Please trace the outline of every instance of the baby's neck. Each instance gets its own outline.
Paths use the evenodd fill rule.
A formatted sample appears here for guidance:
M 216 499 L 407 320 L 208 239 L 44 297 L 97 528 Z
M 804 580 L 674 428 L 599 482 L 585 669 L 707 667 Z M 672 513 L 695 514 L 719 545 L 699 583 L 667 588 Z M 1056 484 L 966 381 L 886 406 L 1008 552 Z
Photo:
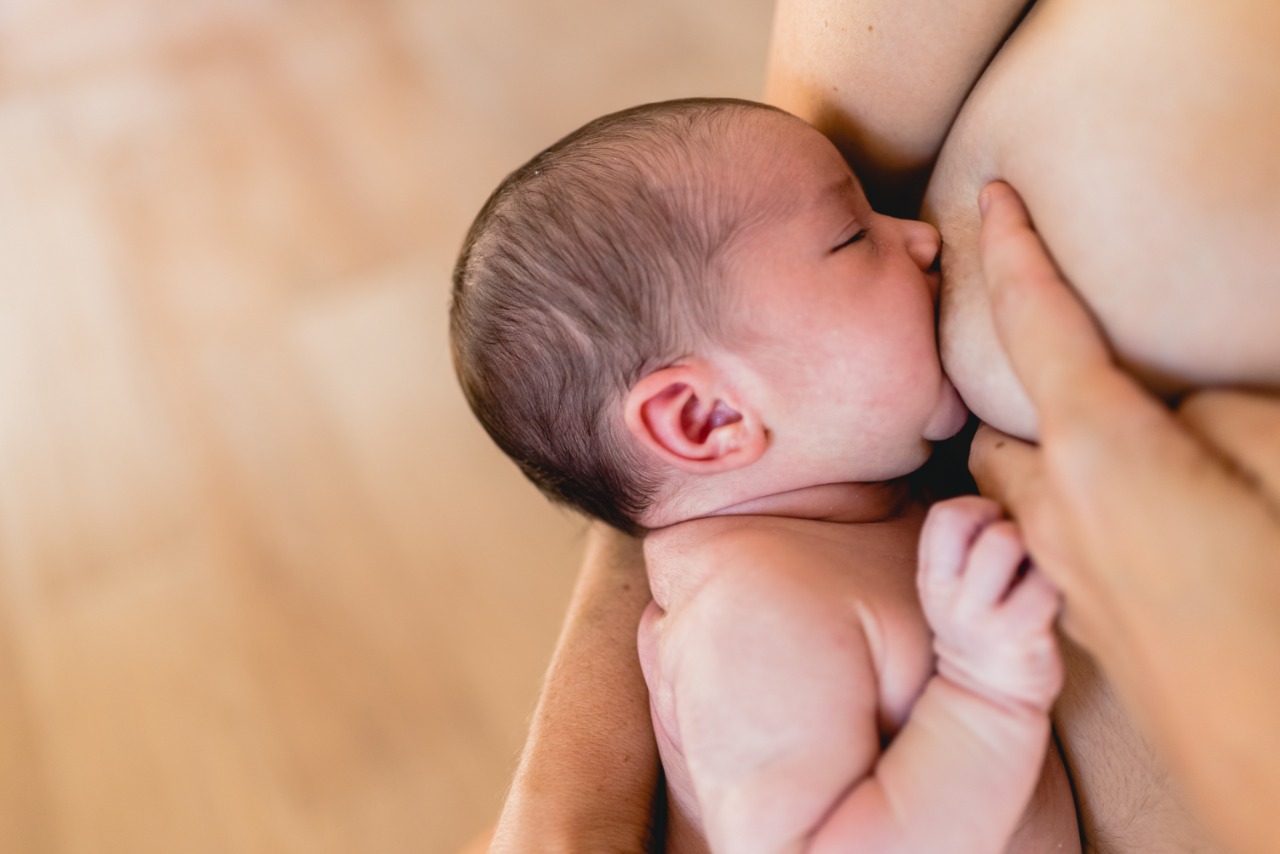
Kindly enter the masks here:
M 710 515 L 720 516 L 735 515 L 762 515 L 845 523 L 867 523 L 887 521 L 903 514 L 915 503 L 910 485 L 906 477 L 890 481 L 873 483 L 836 483 L 815 485 L 755 498 L 724 508 Z

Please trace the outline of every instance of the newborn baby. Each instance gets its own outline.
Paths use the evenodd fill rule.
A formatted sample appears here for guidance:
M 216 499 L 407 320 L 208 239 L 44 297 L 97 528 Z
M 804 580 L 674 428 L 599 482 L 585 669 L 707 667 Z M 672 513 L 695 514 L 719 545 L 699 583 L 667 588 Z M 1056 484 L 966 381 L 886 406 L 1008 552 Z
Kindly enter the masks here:
M 1016 530 L 991 502 L 970 495 L 926 508 L 905 479 L 929 458 L 932 444 L 961 430 L 968 413 L 940 368 L 935 333 L 939 239 L 933 227 L 872 212 L 844 159 L 822 135 L 787 113 L 750 102 L 698 99 L 642 106 L 596 120 L 547 149 L 502 182 L 474 222 L 455 271 L 451 328 L 455 365 L 466 397 L 491 436 L 546 494 L 626 531 L 643 535 L 652 596 L 637 638 L 669 793 L 668 851 L 1080 851 L 1074 808 L 1064 769 L 1050 742 L 1049 710 L 1063 679 L 1052 627 L 1059 595 L 1026 558 Z

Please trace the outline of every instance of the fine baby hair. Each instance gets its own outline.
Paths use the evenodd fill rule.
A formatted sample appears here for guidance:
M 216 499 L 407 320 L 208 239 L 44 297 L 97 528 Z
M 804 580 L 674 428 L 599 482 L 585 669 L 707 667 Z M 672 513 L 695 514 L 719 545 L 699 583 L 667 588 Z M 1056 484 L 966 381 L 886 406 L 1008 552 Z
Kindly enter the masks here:
M 732 193 L 720 192 L 726 172 L 713 166 L 730 162 L 746 139 L 742 119 L 756 111 L 781 112 L 762 104 L 730 99 L 683 99 L 640 106 L 598 118 L 550 146 L 504 180 L 486 202 L 469 231 L 454 272 L 450 330 L 455 369 L 468 402 L 490 436 L 544 494 L 632 534 L 643 531 L 637 520 L 651 504 L 662 482 L 660 472 L 633 444 L 623 424 L 621 401 L 639 378 L 716 339 L 726 251 L 752 215 Z

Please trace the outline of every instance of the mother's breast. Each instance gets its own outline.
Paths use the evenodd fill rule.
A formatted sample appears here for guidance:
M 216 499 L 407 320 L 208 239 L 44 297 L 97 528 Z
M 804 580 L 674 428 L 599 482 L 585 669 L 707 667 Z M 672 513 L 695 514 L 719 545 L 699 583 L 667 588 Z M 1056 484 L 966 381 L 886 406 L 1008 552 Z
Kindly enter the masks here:
M 946 141 L 926 197 L 926 217 L 939 226 L 944 240 L 942 343 L 945 366 L 972 409 L 991 424 L 1022 435 L 1034 434 L 1034 417 L 994 337 L 979 266 L 977 193 L 989 179 L 1006 178 L 1021 192 L 1058 265 L 1091 306 L 1124 361 L 1157 391 L 1172 396 L 1193 386 L 1243 383 L 1280 388 L 1280 52 L 1280 6 L 1255 0 L 1205 4 L 1172 0 L 1041 0 L 978 83 Z

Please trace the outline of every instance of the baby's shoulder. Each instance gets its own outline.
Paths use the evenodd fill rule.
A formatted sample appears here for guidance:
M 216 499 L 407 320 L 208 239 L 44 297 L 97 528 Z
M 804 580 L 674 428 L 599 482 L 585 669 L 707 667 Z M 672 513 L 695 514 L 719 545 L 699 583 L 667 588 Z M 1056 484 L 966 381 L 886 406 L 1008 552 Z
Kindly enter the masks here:
M 765 516 L 733 515 L 701 518 L 683 522 L 649 533 L 644 542 L 645 557 L 650 566 L 677 567 L 749 563 L 754 564 L 772 559 L 773 552 L 780 548 L 790 551 L 803 547 L 804 541 L 834 533 L 828 529 L 848 529 L 856 526 L 825 523 L 808 520 Z
M 884 531 L 873 525 L 838 523 L 780 517 L 752 516 L 727 516 L 691 520 L 649 534 L 645 541 L 645 555 L 653 597 L 665 609 L 684 601 L 713 579 L 719 585 L 755 587 L 806 586 L 817 592 L 833 585 L 854 587 L 864 585 L 866 573 L 879 573 L 885 566 Z
M 739 552 L 757 545 L 794 538 L 799 532 L 794 520 L 759 516 L 732 515 L 700 518 L 682 522 L 651 532 L 645 537 L 643 550 L 648 561 L 677 562 L 706 559 L 716 555 Z
M 644 555 L 652 593 L 659 605 L 668 610 L 675 604 L 686 600 L 711 577 L 730 567 L 742 567 L 768 562 L 788 536 L 760 517 L 725 516 L 702 518 L 683 522 L 649 533 L 644 539 Z

